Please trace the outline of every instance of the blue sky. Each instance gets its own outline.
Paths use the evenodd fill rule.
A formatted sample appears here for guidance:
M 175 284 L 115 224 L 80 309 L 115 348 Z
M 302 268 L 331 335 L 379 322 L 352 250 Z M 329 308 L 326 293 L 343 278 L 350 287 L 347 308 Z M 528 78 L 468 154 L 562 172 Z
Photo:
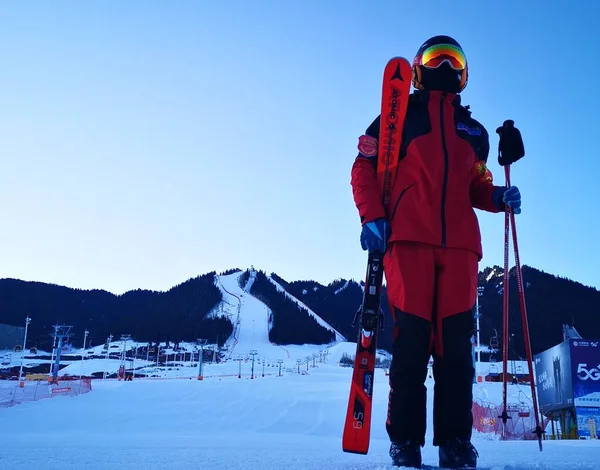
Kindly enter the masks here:
M 470 80 L 462 98 L 491 133 L 490 167 L 498 183 L 505 181 L 497 161 L 495 128 L 510 117 L 522 131 L 528 155 L 512 168 L 513 182 L 523 192 L 523 212 L 517 219 L 522 263 L 600 288 L 598 240 L 600 227 L 597 174 L 600 170 L 597 138 L 599 118 L 597 20 L 600 8 L 595 1 L 557 1 L 450 2 L 346 1 L 322 0 L 172 1 L 130 0 L 123 2 L 5 2 L 0 9 L 0 191 L 2 227 L 0 234 L 0 276 L 41 281 L 82 288 L 103 288 L 119 294 L 134 287 L 163 290 L 203 272 L 252 265 L 291 280 L 312 278 L 325 283 L 339 277 L 363 279 L 367 259 L 359 244 L 360 225 L 349 182 L 358 137 L 378 113 L 383 65 L 395 54 L 412 58 L 422 41 L 435 34 L 451 34 L 464 46 L 470 65 Z M 479 213 L 485 252 L 481 267 L 503 263 L 503 215 Z

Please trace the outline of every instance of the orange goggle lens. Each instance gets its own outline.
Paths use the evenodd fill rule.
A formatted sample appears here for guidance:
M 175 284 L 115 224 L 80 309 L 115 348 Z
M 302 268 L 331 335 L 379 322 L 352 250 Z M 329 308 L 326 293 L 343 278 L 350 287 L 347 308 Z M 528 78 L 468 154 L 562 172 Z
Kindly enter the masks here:
M 421 55 L 419 65 L 429 68 L 438 68 L 442 63 L 447 62 L 456 70 L 462 70 L 466 68 L 467 61 L 464 52 L 460 48 L 450 44 L 442 44 L 428 47 Z

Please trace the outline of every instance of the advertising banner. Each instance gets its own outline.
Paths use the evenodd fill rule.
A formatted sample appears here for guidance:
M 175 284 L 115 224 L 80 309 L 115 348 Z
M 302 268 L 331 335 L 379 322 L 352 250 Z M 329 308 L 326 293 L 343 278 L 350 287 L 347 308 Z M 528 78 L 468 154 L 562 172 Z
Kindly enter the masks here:
M 579 438 L 600 439 L 600 408 L 596 407 L 577 407 L 576 410 L 578 433 Z
M 540 410 L 544 413 L 562 408 L 573 406 L 572 375 L 572 370 L 570 358 L 570 345 L 569 341 L 565 341 L 541 353 L 534 356 L 535 374 Z
M 600 407 L 600 341 L 596 340 L 571 339 L 570 342 L 571 367 L 572 371 L 572 387 L 574 402 L 575 406 L 588 407 Z

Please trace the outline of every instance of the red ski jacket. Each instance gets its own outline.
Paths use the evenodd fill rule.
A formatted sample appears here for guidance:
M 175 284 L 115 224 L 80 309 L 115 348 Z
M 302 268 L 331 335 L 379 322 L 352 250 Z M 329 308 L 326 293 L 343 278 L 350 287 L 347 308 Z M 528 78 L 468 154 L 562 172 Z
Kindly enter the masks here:
M 485 128 L 472 117 L 468 107 L 461 106 L 460 95 L 436 91 L 416 91 L 410 95 L 403 132 L 398 166 L 394 177 L 388 213 L 383 207 L 381 189 L 377 179 L 377 143 L 379 136 L 379 115 L 359 139 L 359 152 L 351 170 L 351 183 L 355 203 L 358 209 L 362 224 L 380 217 L 386 217 L 391 227 L 390 241 L 413 241 L 439 246 L 473 250 L 482 259 L 481 234 L 474 208 L 492 212 L 499 212 L 505 209 L 494 204 L 492 194 L 499 187 L 494 185 L 492 175 L 486 165 L 489 152 L 489 135 Z

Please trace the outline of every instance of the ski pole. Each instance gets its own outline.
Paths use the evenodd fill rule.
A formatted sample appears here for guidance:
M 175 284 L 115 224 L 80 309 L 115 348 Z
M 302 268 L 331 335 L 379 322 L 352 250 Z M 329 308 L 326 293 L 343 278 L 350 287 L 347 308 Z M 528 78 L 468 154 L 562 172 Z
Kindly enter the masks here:
M 503 368 L 503 410 L 500 416 L 503 424 L 502 431 L 502 438 L 506 439 L 506 424 L 509 417 L 507 413 L 507 375 L 509 327 L 509 254 L 510 239 L 509 237 L 510 213 L 510 208 L 506 205 L 505 210 L 504 241 L 504 268 L 503 291 Z M 505 173 L 509 171 L 510 165 L 505 165 Z
M 504 330 L 503 359 L 503 410 L 502 417 L 505 428 L 507 417 L 507 382 L 506 373 L 507 369 L 508 343 L 508 258 L 509 253 L 508 226 L 512 226 L 512 232 L 518 289 L 525 348 L 527 358 L 536 427 L 534 431 L 538 439 L 540 451 L 542 451 L 542 431 L 538 414 L 538 406 L 535 388 L 535 381 L 533 369 L 532 353 L 529 330 L 524 287 L 520 259 L 514 210 L 507 206 L 505 210 L 505 232 L 504 259 L 505 267 L 503 317 Z M 522 138 L 519 130 L 514 127 L 514 121 L 506 120 L 496 132 L 500 135 L 498 161 L 505 169 L 506 186 L 511 187 L 510 172 L 510 165 L 523 157 L 525 153 Z
M 526 352 L 534 410 L 534 414 L 536 419 L 536 427 L 534 432 L 538 439 L 540 451 L 542 451 L 542 436 L 543 432 L 540 425 L 538 410 L 538 406 L 536 394 L 533 367 L 531 346 L 524 286 L 520 261 L 519 250 L 514 212 L 511 209 L 510 216 L 516 269 L 517 281 L 521 313 L 524 338 L 524 343 Z M 507 186 L 510 186 L 510 178 L 509 167 L 505 167 Z

